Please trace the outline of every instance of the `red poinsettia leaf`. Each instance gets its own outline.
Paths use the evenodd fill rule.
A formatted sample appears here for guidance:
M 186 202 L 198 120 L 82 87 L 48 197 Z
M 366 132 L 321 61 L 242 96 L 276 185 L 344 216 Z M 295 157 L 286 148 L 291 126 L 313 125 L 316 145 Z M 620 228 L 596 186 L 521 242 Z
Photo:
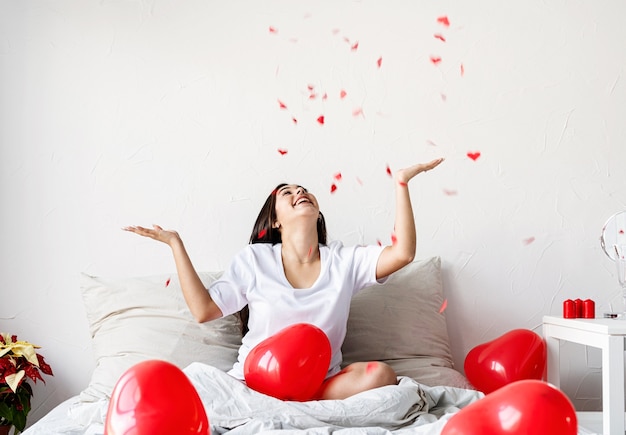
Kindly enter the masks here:
M 24 369 L 26 376 L 34 381 L 40 380 L 45 383 L 37 367 L 33 365 L 28 365 L 28 366 L 24 368 Z
M 39 363 L 39 367 L 43 373 L 47 374 L 48 375 L 53 376 L 53 372 L 49 364 L 47 364 L 43 356 L 39 354 L 37 354 L 38 361 Z

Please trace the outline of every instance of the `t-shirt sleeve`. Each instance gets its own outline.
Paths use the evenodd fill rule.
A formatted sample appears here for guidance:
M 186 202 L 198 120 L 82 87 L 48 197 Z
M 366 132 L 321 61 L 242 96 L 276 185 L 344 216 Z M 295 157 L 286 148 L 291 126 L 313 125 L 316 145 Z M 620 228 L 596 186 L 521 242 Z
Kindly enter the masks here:
M 212 299 L 220 309 L 224 317 L 225 316 L 235 313 L 242 309 L 248 303 L 247 296 L 248 291 L 253 284 L 254 276 L 253 267 L 248 250 L 244 249 L 234 257 L 229 266 L 224 272 L 222 276 L 211 284 L 208 290 Z
M 376 269 L 379 257 L 385 246 L 371 245 L 366 246 L 358 246 L 354 247 L 353 269 L 354 271 L 354 293 L 356 293 L 365 287 L 383 282 L 385 280 L 377 281 L 376 276 Z

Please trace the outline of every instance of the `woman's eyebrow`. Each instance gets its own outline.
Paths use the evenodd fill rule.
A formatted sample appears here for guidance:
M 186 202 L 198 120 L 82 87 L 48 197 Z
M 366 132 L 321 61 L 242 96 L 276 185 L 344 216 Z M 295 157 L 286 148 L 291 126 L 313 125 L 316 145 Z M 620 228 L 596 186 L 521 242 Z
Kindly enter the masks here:
M 286 185 L 284 186 L 278 190 L 279 193 L 286 189 L 296 188 L 295 189 L 301 188 L 305 191 L 307 191 L 307 189 L 302 186 L 298 185 Z

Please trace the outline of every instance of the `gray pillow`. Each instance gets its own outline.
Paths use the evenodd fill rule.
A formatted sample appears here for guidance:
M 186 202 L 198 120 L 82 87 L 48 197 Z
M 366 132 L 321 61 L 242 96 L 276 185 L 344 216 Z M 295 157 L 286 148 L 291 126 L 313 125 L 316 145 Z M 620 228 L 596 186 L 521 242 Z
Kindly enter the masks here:
M 444 299 L 441 272 L 441 260 L 438 256 L 427 259 L 415 261 L 388 277 L 384 283 L 366 288 L 353 297 L 348 324 L 347 335 L 342 348 L 344 366 L 353 362 L 377 360 L 386 362 L 392 366 L 398 375 L 408 376 L 421 383 L 432 386 L 445 385 L 463 388 L 473 388 L 466 378 L 453 367 L 445 314 L 441 309 Z

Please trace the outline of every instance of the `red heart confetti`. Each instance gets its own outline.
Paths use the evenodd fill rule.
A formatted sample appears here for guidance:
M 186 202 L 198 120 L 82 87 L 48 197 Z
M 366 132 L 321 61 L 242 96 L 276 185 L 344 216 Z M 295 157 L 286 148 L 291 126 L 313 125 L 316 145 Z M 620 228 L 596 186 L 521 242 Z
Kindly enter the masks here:
M 444 194 L 448 196 L 454 196 L 458 194 L 458 191 L 456 190 L 447 189 L 443 189 Z
M 347 93 L 346 91 L 342 89 L 340 92 L 340 98 L 343 99 L 346 97 Z
M 534 242 L 535 241 L 535 237 L 531 237 L 533 236 L 526 238 L 523 241 L 524 244 L 527 245 L 528 245 Z
M 442 16 L 437 18 L 437 22 L 445 26 L 445 27 L 449 27 L 450 25 L 450 24 L 449 20 L 447 16 Z
M 328 96 L 327 93 L 324 93 L 322 97 L 322 100 L 327 100 Z
M 314 85 L 308 84 L 307 87 L 309 91 L 313 91 L 314 89 Z
M 377 64 L 378 68 L 380 68 L 382 64 L 382 57 L 379 57 L 377 60 Z
M 362 186 L 363 185 L 363 181 L 358 177 L 357 176 L 356 180 L 358 184 Z
M 443 302 L 439 310 L 439 312 L 440 314 L 444 312 L 446 310 L 448 303 L 447 297 Z
M 391 177 L 392 176 L 392 172 L 388 164 L 386 167 L 386 171 L 387 175 Z
M 336 184 L 332 183 L 334 184 L 331 184 L 330 192 L 331 194 L 334 193 L 337 189 L 337 188 Z
M 462 63 L 461 62 L 460 68 L 460 72 L 461 76 L 464 76 L 465 72 L 464 64 Z
M 352 116 L 354 116 L 355 117 L 360 115 L 364 117 L 363 109 L 359 107 L 360 108 L 355 108 L 352 112 Z
M 441 57 L 435 56 L 430 56 L 430 60 L 434 65 L 438 65 L 442 60 Z
M 279 148 L 278 150 L 277 150 L 279 154 L 284 155 L 288 153 L 288 150 Z
M 479 152 L 469 152 L 467 153 L 467 157 L 468 157 L 474 161 L 476 161 L 481 155 L 481 153 Z
M 446 42 L 446 40 L 444 36 L 440 34 L 434 34 L 434 37 L 437 39 L 441 40 L 442 42 Z
M 399 181 L 399 185 L 403 187 L 405 187 L 409 185 L 405 182 Z
M 298 122 L 298 120 L 294 117 L 292 117 L 292 122 L 295 124 L 299 123 Z
M 166 280 L 165 287 L 168 287 L 171 281 L 171 278 L 169 278 Z
M 397 237 L 394 232 L 393 234 L 392 232 L 391 237 L 392 245 L 395 245 L 397 242 Z
M 259 231 L 258 235 L 258 239 L 263 239 L 267 232 L 267 228 L 266 230 L 265 228 L 260 231 Z
M 378 239 L 377 240 L 377 244 L 378 246 L 382 246 L 382 242 Z
M 279 33 L 278 32 L 278 30 L 272 26 L 269 26 L 269 32 L 275 34 Z
M 287 109 L 287 107 L 281 100 L 277 100 L 279 104 L 280 109 Z
M 619 232 L 620 235 L 623 235 L 624 234 L 624 230 L 622 229 L 620 229 Z
M 342 176 L 341 172 L 339 172 L 335 174 L 334 177 L 337 181 L 341 181 L 342 180 Z
M 356 51 L 358 49 L 359 43 L 358 41 L 351 46 L 351 51 Z
M 322 115 L 317 118 L 317 122 L 321 125 L 323 125 L 325 121 L 324 115 Z

